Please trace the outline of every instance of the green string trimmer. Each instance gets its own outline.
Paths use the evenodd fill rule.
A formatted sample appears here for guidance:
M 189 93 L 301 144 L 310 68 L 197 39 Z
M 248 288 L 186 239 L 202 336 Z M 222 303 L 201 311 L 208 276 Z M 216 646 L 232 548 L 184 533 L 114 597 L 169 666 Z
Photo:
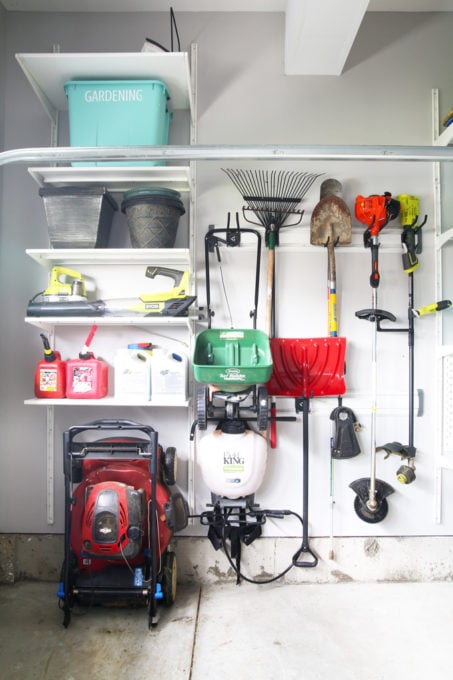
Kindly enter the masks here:
M 419 268 L 419 261 L 417 255 L 422 252 L 422 228 L 427 220 L 426 215 L 421 223 L 419 223 L 419 197 L 407 194 L 402 194 L 397 197 L 400 204 L 400 221 L 403 228 L 401 239 L 403 249 L 402 258 L 403 270 L 408 276 L 408 328 L 382 328 L 378 330 L 389 332 L 408 332 L 408 364 L 409 386 L 408 425 L 408 445 L 395 441 L 377 447 L 377 451 L 385 451 L 388 457 L 392 454 L 400 456 L 402 464 L 398 469 L 396 475 L 398 481 L 403 484 L 409 484 L 415 481 L 415 463 L 416 449 L 414 442 L 415 392 L 414 377 L 415 373 L 414 360 L 414 320 L 422 316 L 447 309 L 452 305 L 451 300 L 444 300 L 430 304 L 417 310 L 414 307 L 414 272 Z M 418 406 L 420 415 L 423 407 Z

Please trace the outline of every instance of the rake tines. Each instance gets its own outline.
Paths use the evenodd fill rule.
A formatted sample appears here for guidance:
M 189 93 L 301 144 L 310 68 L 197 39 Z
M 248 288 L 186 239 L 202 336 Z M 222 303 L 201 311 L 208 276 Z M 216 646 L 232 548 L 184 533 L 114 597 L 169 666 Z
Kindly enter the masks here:
M 320 174 L 290 171 L 262 170 L 222 169 L 228 176 L 247 203 L 247 209 L 253 211 L 262 226 L 267 230 L 272 226 L 276 230 L 282 227 L 290 214 L 298 214 L 300 222 L 303 211 L 297 210 L 297 206 Z

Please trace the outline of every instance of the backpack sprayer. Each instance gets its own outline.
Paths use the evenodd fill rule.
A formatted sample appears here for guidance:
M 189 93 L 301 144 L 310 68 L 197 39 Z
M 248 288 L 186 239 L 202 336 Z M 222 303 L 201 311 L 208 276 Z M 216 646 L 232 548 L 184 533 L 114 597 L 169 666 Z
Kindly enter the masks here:
M 307 507 L 309 498 L 305 494 L 303 518 L 296 512 L 286 509 L 263 509 L 254 500 L 265 476 L 269 442 L 266 432 L 271 421 L 269 417 L 268 388 L 275 365 L 270 349 L 268 334 L 256 330 L 256 311 L 258 304 L 259 258 L 261 237 L 254 229 L 239 230 L 239 226 L 233 235 L 226 229 L 210 229 L 205 238 L 206 283 L 209 328 L 199 333 L 195 341 L 193 360 L 194 377 L 200 384 L 197 397 L 197 419 L 192 426 L 191 439 L 195 437 L 195 428 L 206 431 L 209 419 L 217 421 L 216 428 L 202 437 L 197 448 L 197 459 L 205 483 L 211 494 L 210 509 L 193 516 L 199 518 L 202 525 L 208 527 L 208 537 L 215 550 L 222 548 L 237 578 L 237 584 L 242 579 L 254 583 L 270 583 L 280 578 L 293 567 L 316 567 L 318 557 L 309 549 L 307 534 L 308 528 Z M 253 320 L 254 329 L 231 328 L 211 329 L 209 252 L 216 252 L 219 263 L 218 245 L 237 247 L 241 241 L 241 232 L 252 232 L 257 238 L 257 265 L 255 275 L 255 289 L 254 306 L 250 315 Z M 283 519 L 290 515 L 300 522 L 303 533 L 301 545 L 285 569 L 274 577 L 253 579 L 245 576 L 241 570 L 242 545 L 248 546 L 262 534 L 262 529 L 268 519 Z M 245 407 L 241 411 L 240 404 L 245 394 L 256 388 L 256 397 L 252 402 L 251 416 L 245 416 Z M 212 397 L 220 392 L 224 403 L 221 419 L 216 414 Z M 292 417 L 275 416 L 276 420 L 296 420 Z M 249 426 L 248 420 L 256 420 L 256 430 Z M 304 469 L 304 484 L 308 484 L 308 477 Z M 225 238 L 219 238 L 218 233 L 225 233 Z M 268 315 L 273 306 L 268 304 Z M 308 553 L 309 559 L 300 558 Z M 300 352 L 305 356 L 305 346 Z M 308 440 L 304 427 L 304 439 Z M 253 407 L 257 414 L 253 418 Z

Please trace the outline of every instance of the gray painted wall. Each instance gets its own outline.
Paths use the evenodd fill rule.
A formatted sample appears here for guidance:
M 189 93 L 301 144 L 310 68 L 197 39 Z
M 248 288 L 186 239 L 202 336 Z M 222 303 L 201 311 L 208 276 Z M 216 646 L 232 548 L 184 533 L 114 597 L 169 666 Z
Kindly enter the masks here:
M 283 69 L 284 20 L 281 14 L 186 14 L 177 17 L 183 50 L 193 42 L 198 45 L 198 143 L 203 144 L 431 144 L 431 88 L 440 87 L 444 112 L 450 107 L 453 15 L 449 14 L 367 14 L 341 77 L 284 76 Z M 56 408 L 56 523 L 50 527 L 46 524 L 46 462 L 44 409 L 22 405 L 31 394 L 34 368 L 41 355 L 39 332 L 22 324 L 27 300 L 45 285 L 45 275 L 24 254 L 25 248 L 47 247 L 47 228 L 37 187 L 23 166 L 10 166 L 5 170 L 1 216 L 1 285 L 5 294 L 1 299 L 2 435 L 0 446 L 0 531 L 32 533 L 62 531 L 62 480 L 58 446 L 64 427 L 111 414 L 107 409 Z M 442 525 L 434 523 L 434 449 L 435 399 L 432 354 L 435 326 L 433 317 L 417 323 L 417 384 L 426 394 L 425 415 L 415 423 L 419 455 L 416 484 L 402 488 L 394 479 L 399 460 L 379 461 L 378 476 L 392 484 L 397 492 L 390 499 L 391 512 L 385 522 L 370 527 L 355 517 L 350 481 L 369 474 L 369 367 L 371 327 L 355 319 L 355 311 L 369 306 L 369 252 L 347 253 L 344 248 L 337 256 L 340 297 L 340 330 L 348 339 L 348 392 L 345 398 L 364 427 L 360 437 L 363 453 L 354 460 L 337 463 L 335 473 L 335 530 L 338 535 L 431 535 L 452 533 L 452 509 L 445 505 Z M 146 35 L 169 44 L 167 15 L 158 14 L 48 14 L 4 13 L 6 34 L 5 115 L 6 148 L 49 145 L 49 121 L 13 57 L 18 52 L 49 52 L 56 43 L 63 52 L 139 51 Z M 278 253 L 278 334 L 285 337 L 314 337 L 326 334 L 325 283 L 326 255 L 318 250 L 308 253 L 298 246 L 308 242 L 310 213 L 318 198 L 319 184 L 307 196 L 302 227 L 281 235 L 284 245 Z M 347 201 L 352 209 L 356 195 L 386 192 L 419 194 L 423 211 L 429 215 L 421 267 L 417 274 L 417 306 L 433 301 L 434 290 L 433 215 L 432 169 L 429 164 L 355 163 L 300 163 L 296 167 L 337 177 L 343 182 Z M 382 443 L 407 438 L 407 343 L 404 335 L 380 339 L 380 410 L 379 436 Z M 301 422 L 279 425 L 279 450 L 270 453 L 267 476 L 257 498 L 263 506 L 301 508 Z M 330 412 L 336 405 L 335 399 L 313 400 L 310 421 L 311 470 L 310 485 L 310 533 L 315 536 L 329 535 L 329 464 Z M 221 171 L 222 163 L 202 162 L 198 164 L 197 259 L 199 266 L 200 302 L 204 302 L 202 239 L 209 224 L 224 225 L 227 211 L 239 211 L 243 201 Z M 383 281 L 380 292 L 380 306 L 396 314 L 400 325 L 406 324 L 406 282 L 398 254 L 399 226 L 389 227 L 384 239 L 397 247 L 382 252 Z M 249 303 L 244 304 L 244 291 L 250 287 L 251 254 L 226 254 L 224 265 L 234 324 L 249 326 Z M 176 440 L 182 459 L 181 486 L 185 485 L 189 450 L 183 417 L 175 430 L 171 415 L 159 412 L 156 425 L 166 446 Z M 229 324 L 220 290 L 216 287 L 216 325 Z M 209 496 L 197 469 L 196 482 L 197 509 L 202 509 Z M 288 521 L 283 528 L 267 526 L 270 535 L 294 535 L 299 529 Z M 360 245 L 364 227 L 354 222 L 354 242 Z M 262 303 L 258 314 L 261 327 L 265 319 Z M 291 403 L 283 405 L 289 414 L 295 414 Z M 149 417 L 139 409 L 137 419 Z M 61 142 L 65 143 L 65 120 Z M 200 533 L 196 526 L 188 533 Z M 258 167 L 244 162 L 242 167 Z

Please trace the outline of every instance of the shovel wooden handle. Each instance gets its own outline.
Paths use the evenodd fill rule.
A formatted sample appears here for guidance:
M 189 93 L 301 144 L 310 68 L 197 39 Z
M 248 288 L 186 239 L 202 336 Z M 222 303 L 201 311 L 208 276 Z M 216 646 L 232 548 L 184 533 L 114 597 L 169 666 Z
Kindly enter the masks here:
M 332 337 L 337 337 L 338 333 L 337 312 L 336 280 L 335 246 L 331 235 L 327 246 L 328 250 L 328 335 Z
M 268 238 L 267 282 L 266 315 L 266 331 L 269 338 L 273 336 L 274 332 L 274 300 L 275 290 L 274 286 L 275 268 L 275 231 L 270 231 Z M 272 449 L 277 448 L 277 430 L 276 421 L 273 419 L 277 414 L 275 398 L 271 400 L 271 419 L 269 429 L 269 442 Z
M 266 314 L 266 332 L 270 338 L 272 334 L 273 299 L 274 270 L 275 264 L 275 250 L 272 248 L 268 250 L 267 282 Z

